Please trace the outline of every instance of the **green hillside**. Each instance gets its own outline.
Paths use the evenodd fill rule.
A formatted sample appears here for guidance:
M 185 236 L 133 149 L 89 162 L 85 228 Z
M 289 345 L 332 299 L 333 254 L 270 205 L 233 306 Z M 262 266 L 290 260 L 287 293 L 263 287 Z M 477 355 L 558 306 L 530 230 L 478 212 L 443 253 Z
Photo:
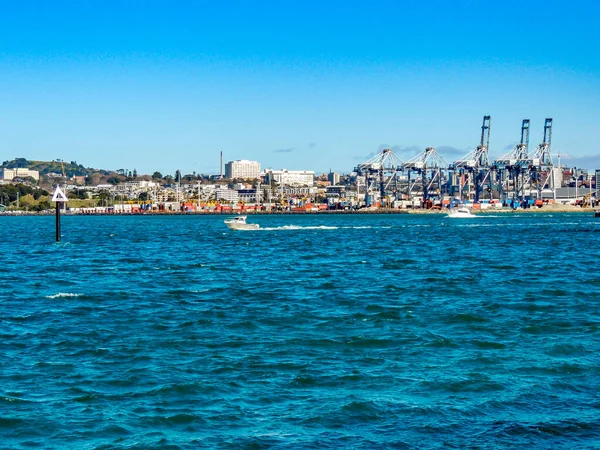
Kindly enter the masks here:
M 68 162 L 54 161 L 47 162 L 43 161 L 28 160 L 24 158 L 18 158 L 8 161 L 4 161 L 0 167 L 0 169 L 5 168 L 11 169 L 14 168 L 26 168 L 39 171 L 40 175 L 44 175 L 50 173 L 62 174 L 64 165 L 64 171 L 67 177 L 78 176 L 87 176 L 92 174 L 98 172 L 104 175 L 110 175 L 110 171 L 87 168 L 75 161 Z

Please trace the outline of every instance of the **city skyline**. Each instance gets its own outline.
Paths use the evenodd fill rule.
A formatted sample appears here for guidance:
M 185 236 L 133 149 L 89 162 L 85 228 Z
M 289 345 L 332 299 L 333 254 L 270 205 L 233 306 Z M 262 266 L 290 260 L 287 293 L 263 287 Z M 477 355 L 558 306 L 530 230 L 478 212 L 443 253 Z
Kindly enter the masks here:
M 419 5 L 409 2 L 262 2 L 179 2 L 175 8 L 164 2 L 56 2 L 11 3 L 0 7 L 0 67 L 5 81 L 0 85 L 0 151 L 4 160 L 22 157 L 32 160 L 77 160 L 87 166 L 109 169 L 136 168 L 138 173 L 175 172 L 219 173 L 219 155 L 222 150 L 224 162 L 241 159 L 256 160 L 264 167 L 346 173 L 383 148 L 392 148 L 404 161 L 432 145 L 449 161 L 463 156 L 478 145 L 482 116 L 491 115 L 490 157 L 500 157 L 519 141 L 521 119 L 531 119 L 530 150 L 542 142 L 544 118 L 554 118 L 553 153 L 562 152 L 561 164 L 588 169 L 600 168 L 600 153 L 595 140 L 595 119 L 600 116 L 599 61 L 591 56 L 596 53 L 595 18 L 600 7 L 592 2 L 573 2 L 567 10 L 561 2 L 504 2 L 500 5 L 471 1 L 435 2 Z

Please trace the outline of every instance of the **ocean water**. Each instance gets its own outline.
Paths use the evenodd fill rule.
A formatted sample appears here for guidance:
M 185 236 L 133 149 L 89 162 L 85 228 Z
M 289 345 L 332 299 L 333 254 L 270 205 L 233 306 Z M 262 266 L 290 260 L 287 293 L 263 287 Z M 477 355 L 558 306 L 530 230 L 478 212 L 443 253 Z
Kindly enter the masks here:
M 62 217 L 62 242 L 54 243 L 54 217 L 0 217 L 0 448 L 163 449 L 262 449 L 497 448 L 600 449 L 600 221 L 589 214 L 498 214 L 467 220 L 451 220 L 442 215 L 385 215 L 249 216 L 264 229 L 244 232 L 227 230 L 220 216 Z

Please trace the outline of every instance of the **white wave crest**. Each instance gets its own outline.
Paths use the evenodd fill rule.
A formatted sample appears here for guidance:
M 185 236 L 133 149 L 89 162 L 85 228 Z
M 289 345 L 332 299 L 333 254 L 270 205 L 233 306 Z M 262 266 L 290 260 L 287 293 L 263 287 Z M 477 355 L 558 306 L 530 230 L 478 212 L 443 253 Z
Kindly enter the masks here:
M 342 228 L 353 229 L 388 229 L 393 228 L 390 226 L 347 226 Z
M 84 294 L 76 293 L 58 293 L 54 295 L 50 295 L 46 296 L 46 298 L 51 299 L 61 298 L 78 297 L 82 296 Z

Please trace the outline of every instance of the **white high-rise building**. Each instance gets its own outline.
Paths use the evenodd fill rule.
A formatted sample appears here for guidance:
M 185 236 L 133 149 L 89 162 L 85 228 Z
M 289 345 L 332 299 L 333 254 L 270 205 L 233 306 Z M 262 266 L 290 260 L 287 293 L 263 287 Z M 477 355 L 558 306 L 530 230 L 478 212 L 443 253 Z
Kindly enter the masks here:
M 225 164 L 225 177 L 231 179 L 237 178 L 250 179 L 256 179 L 260 177 L 260 163 L 255 161 L 243 160 L 237 160 L 233 161 L 230 161 Z

